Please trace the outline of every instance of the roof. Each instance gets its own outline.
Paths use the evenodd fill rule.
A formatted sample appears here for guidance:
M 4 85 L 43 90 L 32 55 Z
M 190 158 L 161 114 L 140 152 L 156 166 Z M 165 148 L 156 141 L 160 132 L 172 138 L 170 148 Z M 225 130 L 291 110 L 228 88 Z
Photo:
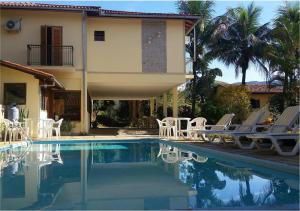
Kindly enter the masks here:
M 0 6 L 1 8 L 16 9 L 33 9 L 52 10 L 62 10 L 81 11 L 85 10 L 88 11 L 96 11 L 101 9 L 101 7 L 93 6 L 84 6 L 70 5 L 52 4 L 37 3 L 29 2 L 0 2 Z
M 175 19 L 184 19 L 185 21 L 185 29 L 187 35 L 190 31 L 191 31 L 195 24 L 199 21 L 200 17 L 195 15 L 188 14 L 168 13 L 155 13 L 135 12 L 123 11 L 115 10 L 111 10 L 101 9 L 100 12 L 89 11 L 87 13 L 89 17 L 114 17 L 135 18 L 148 18 Z
M 282 93 L 283 91 L 283 86 L 279 86 L 264 84 L 246 84 L 247 89 L 253 94 L 265 94 Z M 216 86 L 221 86 L 225 87 L 232 86 L 239 86 L 242 84 L 228 84 L 224 82 L 220 83 L 217 83 Z
M 30 74 L 41 80 L 44 80 L 49 81 L 54 83 L 56 87 L 62 89 L 63 87 L 63 85 L 56 79 L 54 75 L 43 71 L 26 66 L 9 61 L 5 60 L 0 60 L 0 65 L 3 66 L 20 71 L 25 73 Z
M 251 93 L 256 94 L 262 94 L 266 93 L 264 94 L 275 93 L 282 93 L 283 91 L 283 87 L 281 86 L 272 86 L 265 84 L 254 84 L 250 85 L 246 85 L 248 89 L 249 89 Z
M 71 5 L 49 4 L 40 3 L 24 2 L 0 2 L 0 8 L 13 9 L 23 9 L 44 10 L 48 10 L 71 11 L 85 11 L 89 17 L 113 17 L 136 18 L 146 18 L 177 19 L 181 19 L 185 20 L 185 30 L 187 35 L 191 31 L 195 24 L 199 21 L 200 17 L 196 15 L 189 14 L 167 13 L 157 13 L 135 12 L 126 11 L 112 10 L 102 9 L 101 7 L 93 6 L 81 6 Z

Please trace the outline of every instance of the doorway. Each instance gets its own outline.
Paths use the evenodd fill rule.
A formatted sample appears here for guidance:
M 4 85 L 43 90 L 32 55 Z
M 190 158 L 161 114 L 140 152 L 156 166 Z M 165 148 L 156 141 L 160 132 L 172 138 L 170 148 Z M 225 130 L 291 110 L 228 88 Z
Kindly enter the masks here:
M 45 26 L 41 26 L 41 41 L 40 46 L 41 54 L 40 62 L 41 60 L 41 65 L 54 66 L 61 66 L 63 58 L 62 57 L 62 26 L 51 26 L 43 25 Z

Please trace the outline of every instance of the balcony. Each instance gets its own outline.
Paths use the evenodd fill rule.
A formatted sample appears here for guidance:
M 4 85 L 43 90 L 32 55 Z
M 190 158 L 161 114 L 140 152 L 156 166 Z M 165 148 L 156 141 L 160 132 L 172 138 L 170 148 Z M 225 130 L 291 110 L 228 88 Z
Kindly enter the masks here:
M 73 66 L 73 46 L 56 46 L 50 45 L 46 46 L 40 45 L 27 45 L 27 63 L 28 65 L 47 66 Z

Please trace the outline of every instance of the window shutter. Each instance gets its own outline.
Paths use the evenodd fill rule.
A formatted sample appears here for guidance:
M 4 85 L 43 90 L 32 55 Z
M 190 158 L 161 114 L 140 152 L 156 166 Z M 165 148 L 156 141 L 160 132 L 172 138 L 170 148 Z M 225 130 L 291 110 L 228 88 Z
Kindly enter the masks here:
M 47 63 L 47 27 L 48 26 L 45 25 L 41 26 L 41 31 L 40 48 L 40 61 L 41 65 L 46 65 Z

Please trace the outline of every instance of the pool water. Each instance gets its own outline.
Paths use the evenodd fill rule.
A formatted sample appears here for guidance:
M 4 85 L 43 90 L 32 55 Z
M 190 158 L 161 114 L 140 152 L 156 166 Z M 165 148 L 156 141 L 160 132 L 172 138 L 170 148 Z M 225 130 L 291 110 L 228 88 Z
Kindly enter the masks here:
M 226 159 L 216 155 L 212 155 L 197 147 L 187 150 L 185 145 L 172 146 L 165 142 L 154 140 L 141 140 L 143 141 L 94 142 L 84 142 L 80 143 L 64 142 L 57 144 L 44 143 L 40 142 L 34 144 L 28 149 L 28 153 L 24 153 L 25 147 L 20 146 L 13 149 L 1 151 L 1 180 L 0 195 L 1 199 L 0 210 L 6 210 L 11 209 L 15 210 L 22 209 L 32 210 L 41 209 L 53 210 L 64 209 L 90 210 L 97 209 L 113 210 L 122 209 L 130 210 L 169 209 L 266 209 L 299 209 L 299 175 L 294 175 L 259 167 L 238 161 L 238 157 L 234 160 Z

